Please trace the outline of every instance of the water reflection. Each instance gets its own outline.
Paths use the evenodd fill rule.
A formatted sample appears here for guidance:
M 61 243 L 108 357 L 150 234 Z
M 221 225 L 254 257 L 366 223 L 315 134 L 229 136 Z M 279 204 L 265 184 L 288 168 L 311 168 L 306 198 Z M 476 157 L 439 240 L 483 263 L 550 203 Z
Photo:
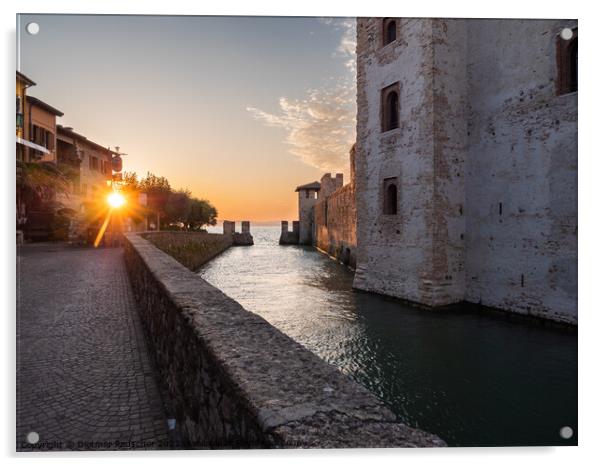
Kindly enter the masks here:
M 438 434 L 451 445 L 527 445 L 576 444 L 576 438 L 562 441 L 557 432 L 567 424 L 577 432 L 577 339 L 575 334 L 463 309 L 451 312 L 437 312 L 415 309 L 381 297 L 351 291 L 353 273 L 309 247 L 278 246 L 279 227 L 261 227 L 252 229 L 256 246 L 230 249 L 207 265 L 199 272 L 201 276 L 239 302 L 247 309 L 260 315 L 297 341 L 365 386 L 381 399 L 406 423 Z

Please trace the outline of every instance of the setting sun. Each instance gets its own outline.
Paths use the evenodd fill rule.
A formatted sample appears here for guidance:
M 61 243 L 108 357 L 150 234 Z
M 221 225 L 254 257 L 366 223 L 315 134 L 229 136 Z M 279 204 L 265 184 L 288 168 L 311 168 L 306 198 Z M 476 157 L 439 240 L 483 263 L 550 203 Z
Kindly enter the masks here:
M 124 196 L 117 192 L 113 192 L 107 197 L 107 201 L 112 208 L 119 208 L 123 206 L 126 202 Z

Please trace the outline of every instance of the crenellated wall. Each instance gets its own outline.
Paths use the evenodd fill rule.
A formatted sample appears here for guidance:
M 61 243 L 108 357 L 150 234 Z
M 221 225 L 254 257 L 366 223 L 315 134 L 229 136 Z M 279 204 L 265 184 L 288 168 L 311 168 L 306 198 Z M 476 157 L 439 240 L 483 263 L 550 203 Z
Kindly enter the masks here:
M 368 391 L 255 314 L 248 311 L 139 235 L 127 234 L 125 244 L 125 255 L 128 272 L 145 329 L 176 414 L 176 421 L 192 448 L 276 447 L 329 448 L 356 447 L 423 447 L 446 446 L 437 436 L 397 423 L 396 416 Z
M 339 188 L 326 198 L 318 201 L 314 208 L 314 214 L 316 229 L 315 243 L 317 248 L 325 252 L 353 268 L 355 267 L 356 241 L 356 220 L 355 193 L 352 183 Z
M 283 245 L 290 244 L 299 244 L 300 240 L 300 226 L 299 221 L 293 221 L 292 224 L 293 228 L 291 232 L 288 227 L 288 221 L 281 221 L 281 233 L 279 241 L 279 244 Z

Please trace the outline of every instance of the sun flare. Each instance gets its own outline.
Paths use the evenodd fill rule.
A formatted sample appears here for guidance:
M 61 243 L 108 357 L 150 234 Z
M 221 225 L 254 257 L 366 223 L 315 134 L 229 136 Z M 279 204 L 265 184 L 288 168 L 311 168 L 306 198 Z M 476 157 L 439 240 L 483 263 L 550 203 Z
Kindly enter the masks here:
M 123 206 L 126 202 L 124 196 L 117 192 L 113 192 L 107 197 L 107 201 L 109 205 L 113 208 L 119 208 Z

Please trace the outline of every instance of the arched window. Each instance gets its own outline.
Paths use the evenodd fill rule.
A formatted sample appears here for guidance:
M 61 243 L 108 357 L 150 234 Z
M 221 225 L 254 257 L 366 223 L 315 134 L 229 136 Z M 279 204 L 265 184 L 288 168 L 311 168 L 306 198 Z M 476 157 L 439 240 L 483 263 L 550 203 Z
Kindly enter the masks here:
M 573 35 L 568 38 L 563 37 L 563 33 L 559 34 L 557 38 L 556 53 L 557 76 L 556 83 L 557 95 L 561 95 L 578 91 L 578 55 L 577 28 L 571 30 Z
M 393 42 L 397 39 L 397 20 L 390 18 L 385 18 L 383 21 L 383 46 L 387 45 Z
M 388 129 L 396 128 L 399 126 L 398 115 L 398 97 L 397 92 L 391 92 L 387 97 L 387 104 L 388 120 L 387 118 Z
M 397 215 L 398 197 L 397 178 L 388 178 L 384 180 L 384 192 L 383 213 L 386 215 Z
M 382 131 L 388 131 L 399 127 L 399 83 L 396 83 L 382 90 L 382 113 Z

